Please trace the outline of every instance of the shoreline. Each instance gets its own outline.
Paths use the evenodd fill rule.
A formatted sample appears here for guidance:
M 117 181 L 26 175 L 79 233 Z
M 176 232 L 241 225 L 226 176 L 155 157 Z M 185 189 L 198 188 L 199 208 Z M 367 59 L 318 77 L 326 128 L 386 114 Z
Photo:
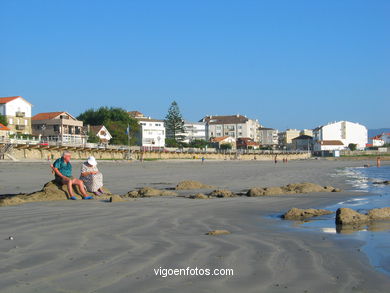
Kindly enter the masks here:
M 279 214 L 294 206 L 304 208 L 328 205 L 360 195 L 347 190 L 352 187 L 340 176 L 332 177 L 332 171 L 345 166 L 346 162 L 316 161 L 298 161 L 276 166 L 267 162 L 252 162 L 228 161 L 224 162 L 212 162 L 205 168 L 188 163 L 178 164 L 149 162 L 145 164 L 101 164 L 108 187 L 117 191 L 156 183 L 159 189 L 169 187 L 184 178 L 193 179 L 238 191 L 257 185 L 282 185 L 289 182 L 304 181 L 318 181 L 324 185 L 332 182 L 346 191 L 339 193 L 327 193 L 273 196 L 257 198 L 240 197 L 203 200 L 180 198 L 148 198 L 127 202 L 114 203 L 57 201 L 28 203 L 20 206 L 1 207 L 2 221 L 0 225 L 0 250 L 4 261 L 0 261 L 0 284 L 4 292 L 58 292 L 63 291 L 88 292 L 123 292 L 129 289 L 144 292 L 181 292 L 183 286 L 190 284 L 189 292 L 217 291 L 236 292 L 240 290 L 253 292 L 385 292 L 390 284 L 390 278 L 371 267 L 368 259 L 360 250 L 363 243 L 356 240 L 340 239 L 331 235 L 298 229 L 285 228 L 267 215 Z M 176 277 L 164 278 L 154 275 L 153 269 L 160 267 L 189 267 L 233 268 L 236 274 L 232 277 Z M 48 175 L 41 164 L 29 164 L 31 175 L 24 183 L 30 188 L 33 180 L 44 180 Z M 206 232 L 215 229 L 227 229 L 231 235 L 205 236 Z M 24 170 L 23 164 L 15 166 L 8 178 L 16 180 L 15 176 Z M 11 235 L 15 237 L 14 241 L 2 240 Z M 109 176 L 111 172 L 116 174 L 113 179 Z M 347 165 L 362 166 L 353 162 Z

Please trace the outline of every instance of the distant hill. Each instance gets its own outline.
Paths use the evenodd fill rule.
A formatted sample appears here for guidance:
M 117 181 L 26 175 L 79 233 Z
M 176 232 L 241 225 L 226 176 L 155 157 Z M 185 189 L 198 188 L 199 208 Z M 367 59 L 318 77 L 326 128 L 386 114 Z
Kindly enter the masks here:
M 390 128 L 382 128 L 378 129 L 369 129 L 368 132 L 368 137 L 370 138 L 375 136 L 379 134 L 386 133 L 390 133 Z

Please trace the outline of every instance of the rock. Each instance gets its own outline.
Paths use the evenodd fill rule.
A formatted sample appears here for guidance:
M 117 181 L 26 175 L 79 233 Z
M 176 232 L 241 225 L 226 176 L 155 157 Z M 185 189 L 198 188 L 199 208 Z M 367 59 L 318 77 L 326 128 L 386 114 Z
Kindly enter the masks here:
M 373 182 L 373 184 L 378 184 L 389 185 L 390 183 L 390 181 L 379 181 L 377 182 Z
M 371 219 L 367 216 L 369 215 L 362 214 L 353 210 L 354 209 L 346 208 L 339 208 L 336 212 L 336 224 L 339 225 L 357 225 L 365 223 L 366 223 Z
M 128 197 L 134 197 L 132 198 L 141 197 L 148 197 L 167 196 L 177 196 L 177 193 L 170 191 L 165 190 L 161 190 L 150 187 L 144 187 L 138 190 L 128 192 L 126 195 L 123 196 Z
M 179 182 L 175 188 L 177 190 L 182 190 L 199 189 L 208 189 L 213 188 L 213 186 L 207 185 L 197 181 L 187 180 Z
M 20 194 L 11 196 L 3 197 L 0 201 L 0 206 L 15 205 L 22 204 L 27 202 L 44 201 L 67 200 L 68 196 L 67 185 L 57 184 L 54 180 L 47 183 L 43 186 L 42 190 L 35 192 L 27 194 Z M 87 192 L 88 195 L 92 196 L 96 199 L 100 199 L 107 200 L 112 194 L 107 188 L 103 187 L 105 194 L 100 196 L 96 196 L 92 193 Z M 80 193 L 77 187 L 74 186 L 74 191 L 76 196 L 81 199 Z
M 385 207 L 383 208 L 378 208 L 372 209 L 368 211 L 368 217 L 372 220 L 383 220 L 390 219 L 390 207 Z
M 225 235 L 230 234 L 232 233 L 227 230 L 213 230 L 208 232 L 207 231 L 206 235 L 214 235 L 212 236 L 219 235 Z
M 209 196 L 206 195 L 202 193 L 198 193 L 194 195 L 190 195 L 189 198 L 194 199 L 209 199 Z
M 110 202 L 121 202 L 125 201 L 125 199 L 118 195 L 111 195 L 108 200 Z
M 311 208 L 307 209 L 291 208 L 290 210 L 283 215 L 283 218 L 287 220 L 300 220 L 309 218 L 324 215 L 331 214 L 334 212 L 324 209 L 313 209 Z
M 209 196 L 213 197 L 217 197 L 221 198 L 226 197 L 234 197 L 235 195 L 232 191 L 223 189 L 217 189 L 215 190 L 210 193 L 209 192 Z
M 312 193 L 315 192 L 340 192 L 341 190 L 337 188 L 330 186 L 322 186 L 317 184 L 305 182 L 303 183 L 294 183 L 279 187 L 266 187 L 264 188 L 260 187 L 256 187 L 249 189 L 246 195 L 250 197 L 259 196 L 279 195 L 284 194 Z

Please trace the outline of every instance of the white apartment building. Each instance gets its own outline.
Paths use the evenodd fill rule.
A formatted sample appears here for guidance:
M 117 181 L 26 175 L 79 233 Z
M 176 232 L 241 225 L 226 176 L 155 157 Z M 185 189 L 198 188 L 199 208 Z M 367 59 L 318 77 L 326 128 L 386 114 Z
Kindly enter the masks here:
M 355 123 L 347 121 L 340 121 L 331 123 L 318 127 L 313 130 L 314 150 L 323 150 L 320 146 L 326 146 L 327 150 L 338 149 L 336 150 L 348 148 L 348 145 L 352 143 L 357 145 L 357 149 L 361 149 L 361 150 L 365 148 L 368 140 L 367 133 L 367 128 L 359 123 Z M 340 141 L 342 144 L 342 146 L 338 145 L 331 145 L 330 142 L 334 143 L 336 141 Z
M 206 140 L 217 137 L 229 136 L 236 139 L 240 137 L 245 137 L 250 138 L 255 141 L 259 140 L 257 129 L 261 126 L 258 120 L 248 118 L 245 116 L 237 114 L 238 115 L 214 116 L 207 116 L 203 118 L 200 122 L 205 123 L 206 136 Z
M 27 101 L 21 96 L 14 96 L 12 97 L 6 97 L 0 98 L 0 114 L 6 117 L 8 125 L 7 126 L 10 130 L 10 134 L 32 134 L 31 123 L 31 116 L 32 104 Z
M 206 140 L 206 127 L 205 123 L 201 122 L 193 122 L 185 121 L 184 126 L 184 133 L 180 133 L 176 135 L 179 136 L 183 137 L 183 142 L 189 143 L 190 142 L 196 140 Z
M 259 141 L 258 141 L 261 146 L 277 146 L 278 144 L 278 130 L 276 129 L 263 127 L 259 127 L 257 132 L 258 132 Z
M 137 120 L 140 127 L 139 131 L 137 135 L 137 144 L 143 147 L 156 147 L 158 148 L 165 147 L 166 130 L 165 128 L 164 121 L 162 120 L 153 119 L 149 117 L 144 116 L 141 112 L 135 111 L 131 111 L 133 112 L 129 112 L 129 115 Z

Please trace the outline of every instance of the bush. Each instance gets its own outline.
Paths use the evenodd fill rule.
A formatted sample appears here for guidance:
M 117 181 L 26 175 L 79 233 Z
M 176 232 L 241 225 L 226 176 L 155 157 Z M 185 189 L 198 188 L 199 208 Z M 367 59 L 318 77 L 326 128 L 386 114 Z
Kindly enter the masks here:
M 219 148 L 222 150 L 230 150 L 232 149 L 232 145 L 229 143 L 225 143 L 221 144 Z
M 348 145 L 348 147 L 351 151 L 355 151 L 357 148 L 357 144 L 351 143 Z

